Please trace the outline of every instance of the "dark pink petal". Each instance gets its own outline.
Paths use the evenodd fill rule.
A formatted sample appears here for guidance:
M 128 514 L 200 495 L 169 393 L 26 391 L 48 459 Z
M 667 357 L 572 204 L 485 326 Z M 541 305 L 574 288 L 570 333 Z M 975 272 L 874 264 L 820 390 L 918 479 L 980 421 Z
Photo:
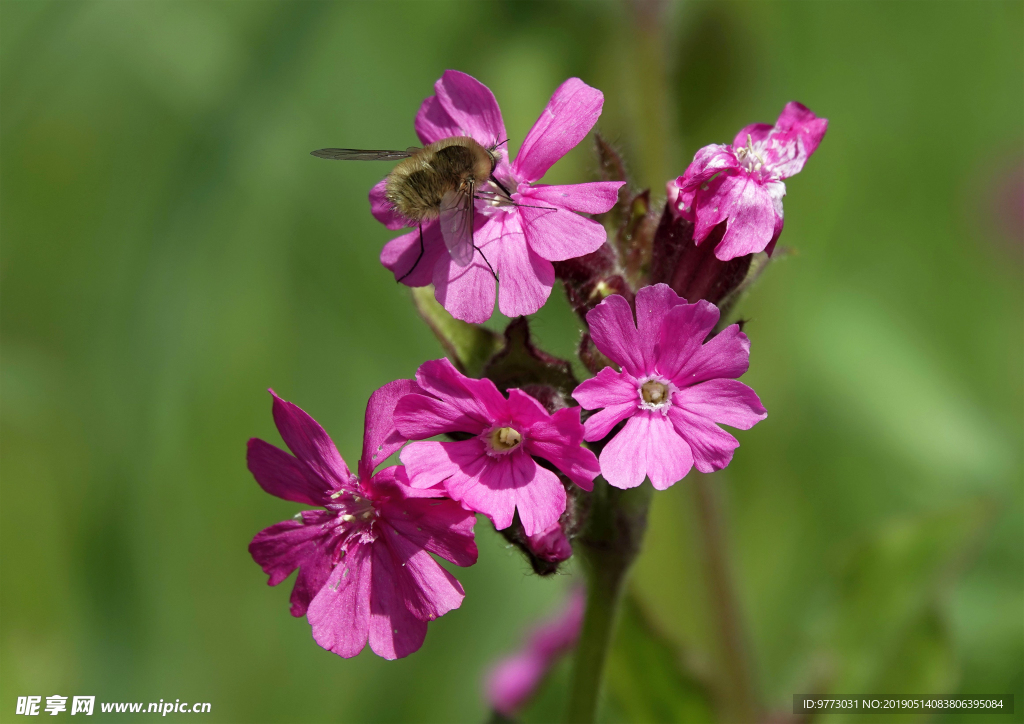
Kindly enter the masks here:
M 317 476 L 306 466 L 291 455 L 260 439 L 253 438 L 248 441 L 247 466 L 260 486 L 267 492 L 282 499 L 314 506 L 322 505 L 325 497 L 334 489 L 328 483 Z
M 716 423 L 724 424 L 740 429 L 748 429 L 758 422 L 766 418 L 767 414 L 756 393 L 748 386 L 734 379 L 713 379 L 678 391 L 673 397 L 673 404 L 679 405 L 688 411 L 706 418 Z
M 441 500 L 425 498 L 415 498 L 385 503 L 379 509 L 382 519 L 399 535 L 403 536 L 417 546 L 460 566 L 472 565 L 477 561 L 478 552 L 474 540 L 473 528 L 476 520 L 474 515 L 452 500 Z
M 587 314 L 587 321 L 593 341 L 600 351 L 636 378 L 647 374 L 631 309 L 628 302 L 621 295 L 610 295 Z
M 319 424 L 299 407 L 278 397 L 271 389 L 273 399 L 273 416 L 277 427 L 284 441 L 295 456 L 303 462 L 333 488 L 342 487 L 353 489 L 355 485 L 353 477 L 329 436 Z
M 657 490 L 664 490 L 683 478 L 692 467 L 693 461 L 688 445 L 677 433 L 669 419 L 659 412 L 641 410 L 627 421 L 626 425 L 603 449 L 600 459 L 601 473 L 611 485 L 624 489 L 639 486 L 647 476 Z
M 521 180 L 529 182 L 538 181 L 552 165 L 580 142 L 589 132 L 599 118 L 603 104 L 603 94 L 577 78 L 570 78 L 557 89 L 537 121 L 527 135 L 513 165 L 513 174 Z
M 390 569 L 386 569 L 379 559 L 388 555 L 385 546 L 375 545 L 369 620 L 368 627 L 368 641 L 373 652 L 385 660 L 395 660 L 410 655 L 421 648 L 427 632 L 428 622 L 419 618 L 407 608 L 401 594 L 394 590 L 396 582 L 388 576 Z
M 413 394 L 405 397 L 398 404 L 395 415 L 396 424 L 404 437 L 413 440 L 419 440 L 450 432 L 462 432 L 481 433 L 488 425 L 490 420 L 482 420 L 480 415 L 469 414 L 449 403 L 427 395 Z
M 605 367 L 600 370 L 596 376 L 583 382 L 575 388 L 571 396 L 585 409 L 592 410 L 613 405 L 627 403 L 638 404 L 637 381 L 626 373 L 616 372 L 612 367 Z
M 613 181 L 615 182 L 592 182 L 569 185 L 539 185 L 533 186 L 523 185 L 518 188 L 518 195 L 524 199 L 520 203 L 556 207 L 571 211 L 594 214 L 608 212 L 618 201 L 618 191 L 626 182 Z
M 601 472 L 596 456 L 588 449 L 580 447 L 584 434 L 584 426 L 580 423 L 579 408 L 562 408 L 545 420 L 541 421 L 530 427 L 524 446 L 527 452 L 550 461 L 577 485 L 585 490 L 592 490 L 594 478 Z
M 308 604 L 325 583 L 331 571 L 330 554 L 326 549 L 331 537 L 330 531 L 325 532 L 322 523 L 334 516 L 324 511 L 308 511 L 302 520 L 289 520 L 268 527 L 255 536 L 249 546 L 249 551 L 253 558 L 269 576 L 268 585 L 275 586 L 285 580 L 297 567 L 300 571 L 291 594 L 291 614 L 297 617 L 305 615 Z
M 707 418 L 690 412 L 681 407 L 674 405 L 669 408 L 669 417 L 676 431 L 687 443 L 692 453 L 694 466 L 702 473 L 709 473 L 726 467 L 731 460 L 735 449 L 739 446 L 739 442 Z
M 457 580 L 431 557 L 429 553 L 392 529 L 384 528 L 374 548 L 387 548 L 392 555 L 378 559 L 383 563 L 382 578 L 401 592 L 405 607 L 421 620 L 432 620 L 460 606 L 464 598 L 464 590 Z
M 738 378 L 748 370 L 750 342 L 746 335 L 740 331 L 739 326 L 735 324 L 729 326 L 706 343 L 685 362 L 677 375 L 671 378 L 678 387 L 685 387 L 715 378 Z
M 702 148 L 696 153 L 693 161 L 681 177 L 677 178 L 677 185 L 684 190 L 693 191 L 719 173 L 740 169 L 740 165 L 731 147 L 718 144 L 713 144 Z
M 827 119 L 819 118 L 806 107 L 796 102 L 790 102 L 785 106 L 776 123 L 775 128 L 767 139 L 767 154 L 766 161 L 778 177 L 787 178 L 800 172 L 808 159 L 815 151 L 826 133 L 828 123 Z
M 364 435 L 362 453 L 359 464 L 359 475 L 361 479 L 369 479 L 374 469 L 402 446 L 408 438 L 402 436 L 396 428 L 394 413 L 398 400 L 419 389 L 412 380 L 399 379 L 385 385 L 374 392 L 368 400 L 364 420 Z
M 408 473 L 411 486 L 418 489 L 430 488 L 443 482 L 448 490 L 448 481 L 454 478 L 470 479 L 481 473 L 485 465 L 486 454 L 481 441 L 476 438 L 464 441 L 452 442 L 427 441 L 411 443 L 402 450 L 400 457 Z
M 610 405 L 587 419 L 585 423 L 585 440 L 590 442 L 601 440 L 609 434 L 618 423 L 634 414 L 639 409 L 637 401 L 632 401 L 627 403 L 621 403 Z
M 661 336 L 663 321 L 673 308 L 686 304 L 686 300 L 682 298 L 666 284 L 660 283 L 651 286 L 643 287 L 637 292 L 635 300 L 638 333 L 637 340 L 643 361 L 643 368 L 649 372 L 653 372 L 658 358 L 657 349 Z
M 701 349 L 702 343 L 718 322 L 720 315 L 719 309 L 707 301 L 701 300 L 693 304 L 678 306 L 665 316 L 660 332 L 659 351 L 656 367 L 658 372 L 667 377 L 679 386 L 693 383 L 681 375 L 692 357 Z
M 460 130 L 458 134 L 449 135 L 468 135 L 485 147 L 492 147 L 508 138 L 499 107 L 492 93 L 488 88 L 473 77 L 459 71 L 447 70 L 435 84 L 436 98 L 448 116 Z
M 450 117 L 436 96 L 432 95 L 424 100 L 415 118 L 414 127 L 421 142 L 425 145 L 450 137 L 465 134 L 455 121 Z
M 380 470 L 369 480 L 361 481 L 363 495 L 375 501 L 383 502 L 391 500 L 400 500 L 408 498 L 447 498 L 447 494 L 441 485 L 424 488 L 412 488 L 404 465 L 394 465 Z
M 716 257 L 723 261 L 764 250 L 772 238 L 775 228 L 775 217 L 774 204 L 771 197 L 763 186 L 745 173 L 717 177 L 708 183 L 708 191 L 698 191 L 694 201 L 697 222 L 695 227 L 694 238 L 703 240 L 718 223 L 728 218 L 727 231 L 715 250 Z
M 748 135 L 753 143 L 756 144 L 766 139 L 774 128 L 771 124 L 755 123 L 742 128 L 736 135 L 733 141 L 733 147 L 738 148 L 746 147 L 748 144 Z
M 432 281 L 435 287 L 435 298 L 452 316 L 460 320 L 472 323 L 482 323 L 490 318 L 493 311 L 496 293 L 496 280 L 478 252 L 471 263 L 464 267 L 458 266 L 447 253 L 438 256 L 432 275 Z M 494 256 L 493 245 L 481 245 L 480 241 L 476 240 L 478 247 L 483 249 L 489 260 Z
M 522 432 L 537 424 L 547 422 L 550 418 L 549 413 L 536 399 L 516 387 L 508 390 L 508 410 L 514 426 Z
M 492 380 L 470 378 L 460 373 L 447 358 L 422 363 L 416 372 L 416 381 L 425 392 L 441 399 L 485 425 L 498 421 L 505 421 L 509 416 L 507 400 L 497 389 Z M 476 432 L 476 429 L 468 428 L 467 432 Z
M 521 231 L 508 230 L 500 238 L 500 256 L 491 263 L 496 265 L 500 281 L 498 293 L 499 309 L 502 313 L 511 318 L 532 314 L 542 307 L 550 295 L 555 279 L 554 269 L 550 261 L 543 258 L 528 247 L 527 239 Z M 506 230 L 513 225 L 507 224 Z
M 566 560 L 572 556 L 573 551 L 571 544 L 562 527 L 560 522 L 557 522 L 546 530 L 533 536 L 527 537 L 527 544 L 532 554 L 542 560 L 550 562 L 560 562 Z
M 386 178 L 372 187 L 369 193 L 369 199 L 373 216 L 388 229 L 395 230 L 409 226 L 409 221 L 394 211 L 392 204 L 385 197 Z
M 549 261 L 560 261 L 577 258 L 596 251 L 606 241 L 607 235 L 604 225 L 568 210 L 553 207 L 547 208 L 532 208 L 524 206 L 518 209 L 527 245 L 539 256 Z M 514 194 L 517 203 L 532 204 L 535 199 L 523 194 Z
M 314 640 L 322 647 L 345 658 L 350 658 L 358 654 L 367 642 L 370 617 L 371 578 L 370 545 L 355 545 L 350 548 L 347 554 L 333 570 L 326 584 L 313 599 L 308 608 L 307 619 L 311 625 Z
M 553 525 L 565 509 L 565 491 L 555 474 L 538 466 L 531 457 L 523 452 L 516 452 L 504 456 L 491 458 L 482 452 L 482 457 L 463 467 L 460 474 L 454 475 L 446 481 L 446 488 L 451 496 L 469 508 L 487 515 L 499 531 L 511 525 L 517 507 L 527 536 L 533 535 Z
M 381 264 L 394 274 L 396 280 L 401 279 L 403 284 L 410 287 L 421 287 L 432 283 L 435 268 L 442 260 L 445 264 L 451 261 L 441 233 L 439 224 L 435 221 L 423 224 L 423 255 L 417 263 L 420 252 L 420 232 L 419 228 L 391 240 L 384 246 L 380 255 Z

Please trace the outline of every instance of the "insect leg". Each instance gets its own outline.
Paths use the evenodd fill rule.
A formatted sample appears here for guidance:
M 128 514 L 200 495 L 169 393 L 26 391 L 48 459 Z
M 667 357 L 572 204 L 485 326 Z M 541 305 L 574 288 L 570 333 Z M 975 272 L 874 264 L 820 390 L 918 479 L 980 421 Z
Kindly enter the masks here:
M 419 242 L 420 246 L 419 253 L 415 262 L 411 268 L 404 274 L 396 280 L 396 283 L 400 283 L 414 271 L 423 257 L 425 248 L 424 245 L 424 241 L 422 229 L 422 222 L 419 225 Z
M 470 199 L 470 212 L 469 216 L 470 230 L 470 235 L 471 243 L 475 251 L 479 253 L 487 265 L 496 282 L 498 281 L 498 276 L 491 264 L 480 248 L 475 245 L 475 230 L 474 226 L 475 222 L 475 206 Z M 472 197 L 472 186 L 470 190 Z

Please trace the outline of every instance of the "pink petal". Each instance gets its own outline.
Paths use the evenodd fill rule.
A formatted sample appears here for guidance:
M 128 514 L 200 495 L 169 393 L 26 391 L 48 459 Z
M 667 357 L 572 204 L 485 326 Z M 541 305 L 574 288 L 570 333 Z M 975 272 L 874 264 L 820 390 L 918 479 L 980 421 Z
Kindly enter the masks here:
M 309 468 L 292 456 L 276 447 L 260 439 L 253 438 L 248 441 L 247 466 L 260 486 L 267 492 L 282 499 L 314 506 L 320 506 L 333 487 L 313 473 Z
M 323 525 L 334 516 L 324 511 L 307 511 L 300 520 L 288 520 L 266 528 L 255 536 L 249 546 L 249 553 L 269 577 L 268 585 L 275 586 L 282 582 L 298 567 L 299 571 L 291 595 L 291 614 L 297 617 L 305 615 L 309 603 L 326 582 L 331 572 L 330 556 L 326 549 L 331 535 L 330 531 L 325 533 Z
M 605 367 L 593 378 L 586 380 L 576 387 L 571 396 L 585 409 L 592 410 L 623 403 L 638 404 L 637 384 L 635 379 L 625 373 L 617 372 L 610 367 Z
M 555 207 L 571 211 L 594 214 L 607 212 L 617 203 L 619 190 L 626 182 L 593 182 L 568 185 L 539 185 L 531 186 L 524 184 L 519 187 L 518 194 L 523 199 L 520 203 Z
M 788 178 L 800 172 L 808 159 L 815 151 L 826 133 L 828 123 L 827 119 L 819 118 L 804 106 L 796 102 L 790 102 L 785 106 L 776 123 L 775 128 L 767 140 L 767 153 L 766 162 L 771 165 L 773 172 L 781 178 Z
M 368 400 L 364 418 L 364 435 L 362 452 L 359 464 L 359 475 L 361 479 L 369 478 L 375 468 L 403 445 L 408 438 L 403 437 L 396 428 L 394 413 L 398 401 L 404 396 L 419 389 L 412 380 L 398 379 L 385 385 L 374 392 Z
M 607 236 L 606 230 L 602 224 L 570 211 L 556 207 L 544 208 L 531 208 L 524 206 L 518 209 L 527 244 L 534 253 L 549 261 L 561 261 L 575 258 L 594 252 L 605 243 Z M 536 200 L 524 194 L 513 194 L 517 203 L 531 204 Z
M 541 424 L 549 421 L 550 415 L 540 402 L 528 394 L 517 388 L 508 389 L 508 410 L 514 426 L 521 431 L 531 428 L 534 424 Z
M 565 491 L 555 474 L 538 466 L 529 455 L 519 452 L 493 458 L 483 453 L 481 445 L 481 457 L 462 468 L 461 475 L 454 475 L 446 481 L 446 488 L 451 496 L 469 508 L 487 515 L 499 531 L 511 525 L 517 507 L 526 536 L 534 535 L 554 524 L 565 509 Z
M 412 394 L 403 398 L 397 406 L 395 416 L 396 424 L 401 435 L 411 440 L 419 440 L 450 432 L 464 432 L 479 433 L 489 426 L 489 421 L 462 410 L 449 403 L 426 395 Z
M 464 267 L 458 266 L 447 253 L 438 257 L 433 270 L 432 280 L 435 287 L 435 298 L 456 319 L 472 323 L 482 323 L 490 318 L 494 309 L 496 280 L 478 252 L 470 264 Z M 491 263 L 495 263 L 491 258 L 494 254 L 492 250 L 476 240 L 478 247 L 484 251 Z
M 738 441 L 705 417 L 690 412 L 674 404 L 669 410 L 669 417 L 676 431 L 688 444 L 693 456 L 693 464 L 701 473 L 709 473 L 726 467 L 731 460 L 735 449 L 740 445 Z
M 357 545 L 350 548 L 347 554 L 333 570 L 326 584 L 313 599 L 307 611 L 307 620 L 311 623 L 313 638 L 320 646 L 345 658 L 350 658 L 358 654 L 367 642 L 370 617 L 371 568 L 370 545 Z
M 511 719 L 519 708 L 523 706 L 540 684 L 548 668 L 548 664 L 543 657 L 530 651 L 524 651 L 500 660 L 489 673 L 486 685 L 487 697 L 493 708 L 502 714 Z
M 673 397 L 673 403 L 680 406 L 693 413 L 709 419 L 716 423 L 725 424 L 740 429 L 748 429 L 758 422 L 766 418 L 767 414 L 757 395 L 749 386 L 732 379 L 714 379 L 678 391 Z
M 718 322 L 720 315 L 719 309 L 707 301 L 701 300 L 695 303 L 676 307 L 665 317 L 660 333 L 658 357 L 656 367 L 658 371 L 679 385 L 690 384 L 681 374 L 692 357 L 701 349 L 702 343 Z
M 580 446 L 583 440 L 584 428 L 580 421 L 579 408 L 563 408 L 547 419 L 537 423 L 530 428 L 524 445 L 526 450 L 531 454 L 545 459 L 552 463 L 577 485 L 585 490 L 592 490 L 594 478 L 601 472 L 596 456 L 589 450 Z
M 672 377 L 673 382 L 682 388 L 715 378 L 737 378 L 746 372 L 749 365 L 749 356 L 750 342 L 746 335 L 741 332 L 739 326 L 735 324 L 729 326 L 706 343 L 687 360 L 678 373 Z
M 603 94 L 576 78 L 570 78 L 557 89 L 537 121 L 528 133 L 513 165 L 513 174 L 522 181 L 532 182 L 539 180 L 553 164 L 579 143 L 589 132 L 599 118 L 603 104 Z
M 390 549 L 390 559 L 381 557 L 385 568 L 381 571 L 384 581 L 391 580 L 394 588 L 400 588 L 405 607 L 422 620 L 432 620 L 460 606 L 464 598 L 464 590 L 457 580 L 431 557 L 429 553 L 401 535 L 394 534 L 392 530 L 384 529 L 378 542 L 386 544 L 378 547 Z
M 736 135 L 733 141 L 733 147 L 738 148 L 747 147 L 749 134 L 750 140 L 755 144 L 765 140 L 774 128 L 771 124 L 755 123 L 742 128 Z
M 681 177 L 677 179 L 678 186 L 685 191 L 697 189 L 700 185 L 706 183 L 714 176 L 724 171 L 740 170 L 740 166 L 732 148 L 725 145 L 713 144 L 702 148 L 696 153 L 693 161 Z
M 435 94 L 424 100 L 416 116 L 414 124 L 415 130 L 421 142 L 426 145 L 442 139 L 465 134 L 455 121 L 450 117 Z
M 471 478 L 483 470 L 485 454 L 482 441 L 474 438 L 466 441 L 450 442 L 427 441 L 411 443 L 402 450 L 400 457 L 407 470 L 411 487 L 423 489 L 443 483 L 448 491 L 448 482 L 454 478 L 461 480 Z
M 467 135 L 486 147 L 492 147 L 508 138 L 499 107 L 492 93 L 488 88 L 473 77 L 459 71 L 447 70 L 435 84 L 436 98 L 448 116 L 460 130 L 458 134 L 450 135 Z
M 638 336 L 629 304 L 621 295 L 612 295 L 606 298 L 587 314 L 586 320 L 593 340 L 600 351 L 635 377 L 641 377 L 648 373 L 640 348 Z
M 637 338 L 643 360 L 644 370 L 653 371 L 658 358 L 657 349 L 661 336 L 663 321 L 673 308 L 682 305 L 686 305 L 686 300 L 682 298 L 666 284 L 661 283 L 650 286 L 643 287 L 637 292 L 635 301 L 638 333 Z
M 419 498 L 385 503 L 379 508 L 381 516 L 391 528 L 417 546 L 460 566 L 472 565 L 477 561 L 478 552 L 474 540 L 473 528 L 476 520 L 474 515 L 453 501 Z
M 390 201 L 387 200 L 385 195 L 386 183 L 386 177 L 372 187 L 369 193 L 369 200 L 373 216 L 388 229 L 395 230 L 409 226 L 411 222 L 395 212 Z
M 422 363 L 416 372 L 416 381 L 424 391 L 450 404 L 485 425 L 500 419 L 507 419 L 509 415 L 508 401 L 497 389 L 492 380 L 470 378 L 460 373 L 447 358 Z M 472 427 L 465 431 L 474 432 Z
M 382 658 L 393 660 L 409 655 L 421 647 L 427 631 L 427 621 L 425 616 L 417 616 L 409 603 L 421 597 L 414 583 L 402 568 L 402 559 L 397 559 L 387 540 L 382 537 L 372 543 L 372 565 L 368 638 L 371 649 Z
M 676 433 L 670 420 L 659 412 L 641 410 L 628 421 L 626 425 L 605 447 L 601 454 L 600 461 L 602 474 L 611 485 L 624 489 L 639 486 L 647 476 L 657 490 L 664 490 L 683 478 L 694 464 L 688 444 Z
M 532 554 L 539 559 L 550 562 L 560 562 L 566 560 L 572 556 L 573 550 L 571 544 L 562 527 L 560 522 L 557 522 L 546 530 L 533 536 L 527 537 L 527 544 Z
M 588 418 L 585 423 L 585 440 L 593 442 L 604 439 L 618 423 L 634 414 L 639 409 L 636 401 L 625 403 L 613 404 Z
M 411 488 L 410 481 L 404 465 L 394 465 L 380 470 L 370 479 L 361 481 L 362 494 L 383 506 L 384 502 L 414 498 L 448 498 L 441 484 L 425 488 Z
M 421 287 L 432 283 L 434 272 L 440 261 L 447 264 L 450 260 L 438 223 L 433 221 L 422 225 L 424 254 L 420 259 L 420 232 L 419 228 L 391 240 L 383 247 L 380 257 L 381 264 L 394 274 L 396 280 L 401 279 L 403 284 L 410 287 Z
M 505 315 L 512 318 L 519 316 L 532 314 L 542 307 L 550 295 L 555 279 L 554 269 L 550 261 L 543 258 L 529 248 L 523 233 L 519 231 L 509 231 L 501 236 L 501 253 L 496 262 L 500 283 L 498 292 L 499 298 L 499 309 Z
M 721 176 L 708 182 L 708 191 L 698 190 L 694 203 L 697 221 L 693 238 L 703 240 L 717 224 L 728 219 L 726 234 L 715 250 L 716 257 L 723 261 L 764 250 L 772 238 L 775 227 L 774 202 L 762 185 L 745 173 Z
M 345 487 L 351 490 L 355 484 L 348 468 L 331 439 L 320 425 L 299 407 L 278 397 L 273 390 L 269 390 L 273 397 L 273 416 L 281 437 L 295 456 L 307 465 L 325 481 L 333 483 L 332 487 Z

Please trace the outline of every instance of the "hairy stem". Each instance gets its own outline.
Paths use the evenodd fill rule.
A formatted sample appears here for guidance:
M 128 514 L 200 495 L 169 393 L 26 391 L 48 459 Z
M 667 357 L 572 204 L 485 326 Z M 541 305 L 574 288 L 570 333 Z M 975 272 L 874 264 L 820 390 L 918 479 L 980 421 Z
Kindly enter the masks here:
M 707 475 L 694 475 L 693 488 L 696 500 L 697 522 L 703 548 L 705 570 L 711 607 L 714 612 L 723 667 L 724 681 L 722 707 L 726 720 L 741 723 L 757 721 L 761 711 L 750 654 L 729 563 L 719 491 L 714 487 L 722 482 Z
M 566 721 L 572 724 L 589 724 L 595 721 L 603 680 L 603 674 L 622 596 L 629 569 L 639 551 L 646 525 L 647 514 L 653 489 L 648 484 L 629 490 L 620 490 L 610 487 L 601 477 L 595 481 L 589 520 L 585 530 L 576 540 L 575 548 L 583 563 L 587 579 L 587 604 L 581 633 L 577 644 Z

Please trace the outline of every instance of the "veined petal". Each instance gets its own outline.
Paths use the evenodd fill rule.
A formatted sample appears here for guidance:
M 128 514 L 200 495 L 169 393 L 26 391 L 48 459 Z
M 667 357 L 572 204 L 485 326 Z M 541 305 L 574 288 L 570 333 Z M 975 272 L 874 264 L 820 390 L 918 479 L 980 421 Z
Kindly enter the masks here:
M 371 566 L 370 546 L 357 545 L 352 547 L 338 565 L 334 568 L 328 581 L 314 597 L 307 610 L 307 619 L 311 625 L 314 640 L 322 647 L 345 658 L 350 658 L 358 654 L 367 642 L 370 616 Z
M 707 301 L 701 300 L 693 304 L 677 306 L 666 315 L 660 330 L 659 352 L 656 367 L 659 372 L 679 385 L 690 384 L 681 374 L 690 360 L 702 348 L 702 343 L 718 322 L 720 315 L 719 309 Z
M 739 442 L 707 418 L 688 411 L 674 404 L 669 410 L 668 416 L 677 432 L 688 444 L 692 453 L 694 466 L 702 473 L 709 473 L 726 467 L 731 460 L 735 449 L 739 446 Z
M 756 393 L 748 386 L 734 379 L 714 379 L 680 390 L 673 397 L 673 403 L 692 413 L 702 416 L 716 423 L 724 424 L 741 429 L 748 429 L 758 422 L 766 418 L 767 414 Z
M 585 423 L 585 435 L 584 439 L 591 442 L 601 440 L 609 434 L 618 423 L 633 415 L 639 408 L 635 400 L 627 403 L 621 403 L 610 405 L 588 418 Z
M 509 416 L 507 400 L 497 389 L 492 380 L 470 378 L 460 373 L 447 358 L 422 363 L 416 372 L 416 381 L 423 391 L 440 399 L 469 415 L 484 425 L 499 421 L 505 421 Z M 476 432 L 476 429 L 465 429 L 469 432 Z
M 585 429 L 580 422 L 579 408 L 562 408 L 546 419 L 530 427 L 524 448 L 531 454 L 545 459 L 552 463 L 577 485 L 585 490 L 593 490 L 593 481 L 601 471 L 596 456 L 588 449 L 581 447 Z
M 764 250 L 772 238 L 775 226 L 774 202 L 762 185 L 745 173 L 741 172 L 734 175 L 723 175 L 709 182 L 707 191 L 698 191 L 694 203 L 697 221 L 694 237 L 706 238 L 711 229 L 723 220 L 728 219 L 726 232 L 715 250 L 716 257 L 723 261 Z
M 304 464 L 282 450 L 258 438 L 253 438 L 248 441 L 247 466 L 260 486 L 267 492 L 282 499 L 314 506 L 321 506 L 324 499 L 333 488 Z
M 682 305 L 686 305 L 686 300 L 682 298 L 666 284 L 660 283 L 651 286 L 643 287 L 637 292 L 635 300 L 639 350 L 643 360 L 643 368 L 648 372 L 654 371 L 658 357 L 657 348 L 660 340 L 664 320 L 673 308 Z
M 323 511 L 309 511 L 299 520 L 288 520 L 266 528 L 255 536 L 249 546 L 249 553 L 269 577 L 268 585 L 275 586 L 282 582 L 298 567 L 299 571 L 291 595 L 291 615 L 298 617 L 305 615 L 309 603 L 326 582 L 331 572 L 330 553 L 326 549 L 332 533 L 324 530 L 323 523 L 333 516 Z
M 424 100 L 416 116 L 414 124 L 415 130 L 421 142 L 425 145 L 453 136 L 465 135 L 463 131 L 459 126 L 448 114 L 435 94 Z
M 449 495 L 457 500 L 448 484 L 454 480 L 458 483 L 478 475 L 486 464 L 486 454 L 480 439 L 474 438 L 466 441 L 448 442 L 427 441 L 411 443 L 402 450 L 400 457 L 407 470 L 411 487 L 423 489 L 443 483 Z
M 519 231 L 508 231 L 502 235 L 500 254 L 495 262 L 500 281 L 498 293 L 499 308 L 502 313 L 511 318 L 531 314 L 539 310 L 549 298 L 555 279 L 554 268 L 550 262 L 530 249 L 524 233 Z
M 694 464 L 688 444 L 676 432 L 668 418 L 658 412 L 642 410 L 629 419 L 625 427 L 605 446 L 600 458 L 601 472 L 610 485 L 624 489 L 639 486 L 647 476 L 656 489 L 664 490 L 683 478 Z
M 755 123 L 742 128 L 736 135 L 732 144 L 734 148 L 742 148 L 748 146 L 748 135 L 750 142 L 757 144 L 766 139 L 774 128 L 771 124 Z
M 523 199 L 522 203 L 556 207 L 571 211 L 594 214 L 608 212 L 618 200 L 618 191 L 626 182 L 615 181 L 613 182 L 592 182 L 569 185 L 539 185 L 531 186 L 524 184 L 519 187 L 518 193 Z
M 455 578 L 443 568 L 423 549 L 405 537 L 397 534 L 393 530 L 383 529 L 381 540 L 392 554 L 391 562 L 393 566 L 390 571 L 385 571 L 385 580 L 402 581 L 404 604 L 420 620 L 431 620 L 459 607 L 464 597 L 463 588 Z
M 403 284 L 410 287 L 421 287 L 430 284 L 439 262 L 447 263 L 451 261 L 437 221 L 432 221 L 422 225 L 423 254 L 420 258 L 420 228 L 395 238 L 385 244 L 380 255 L 381 264 L 394 274 L 396 281 L 400 279 Z
M 677 179 L 677 185 L 683 190 L 693 190 L 708 181 L 714 176 L 725 171 L 738 170 L 740 165 L 731 147 L 720 144 L 712 144 L 699 149 L 693 160 L 682 176 Z
M 522 431 L 531 428 L 536 424 L 541 424 L 549 421 L 550 415 L 540 402 L 528 394 L 517 388 L 508 389 L 508 407 L 513 425 Z
M 427 632 L 427 622 L 414 614 L 407 605 L 406 596 L 415 594 L 412 583 L 407 580 L 408 576 L 394 571 L 401 566 L 393 561 L 387 546 L 378 543 L 373 546 L 373 563 L 371 572 L 370 614 L 368 624 L 368 641 L 373 652 L 385 660 L 395 660 L 410 655 L 421 648 Z
M 603 104 L 603 94 L 577 78 L 570 78 L 557 89 L 524 141 L 513 166 L 513 174 L 522 181 L 533 182 L 539 180 L 553 164 L 579 143 L 589 132 L 599 118 Z
M 545 260 L 552 261 L 560 261 L 576 258 L 594 252 L 605 243 L 607 236 L 606 230 L 602 224 L 565 209 L 555 207 L 543 208 L 532 208 L 528 206 L 523 206 L 518 209 L 526 242 L 530 249 Z M 513 194 L 517 203 L 531 204 L 535 199 L 523 194 Z
M 448 116 L 460 130 L 456 135 L 468 135 L 485 147 L 492 147 L 508 138 L 499 107 L 492 92 L 483 84 L 468 74 L 448 69 L 435 84 L 436 99 Z
M 628 302 L 621 295 L 610 295 L 587 314 L 586 320 L 593 340 L 600 351 L 634 377 L 642 377 L 649 371 L 645 369 L 632 311 Z
M 482 323 L 491 317 L 493 311 L 496 293 L 496 280 L 478 252 L 468 266 L 462 267 L 454 262 L 447 252 L 438 257 L 433 270 L 432 280 L 435 287 L 435 298 L 453 317 L 471 323 Z M 478 248 L 483 249 L 489 260 L 495 254 L 477 240 Z
M 452 500 L 423 498 L 409 498 L 399 501 L 389 501 L 380 507 L 381 516 L 394 530 L 396 535 L 402 535 L 414 544 L 459 566 L 473 565 L 477 561 L 478 552 L 474 540 L 473 528 L 476 520 L 474 515 Z
M 625 373 L 617 372 L 610 367 L 605 367 L 594 377 L 584 381 L 572 391 L 572 396 L 584 409 L 593 410 L 612 405 L 626 403 L 637 404 L 637 385 L 635 379 Z
M 386 182 L 386 177 L 372 187 L 369 193 L 369 199 L 373 216 L 388 229 L 395 230 L 409 226 L 409 221 L 397 213 L 385 196 Z
M 807 160 L 815 151 L 826 133 L 828 123 L 827 119 L 819 118 L 801 103 L 791 102 L 785 106 L 776 123 L 775 127 L 766 140 L 767 151 L 765 159 L 779 178 L 787 178 L 800 172 Z
M 488 424 L 487 420 L 482 420 L 479 415 L 468 413 L 443 400 L 439 400 L 431 396 L 419 394 L 409 394 L 397 404 L 395 415 L 396 424 L 401 435 L 411 440 L 419 440 L 450 432 L 462 432 L 481 433 Z
M 418 388 L 412 380 L 398 379 L 385 385 L 374 392 L 368 400 L 364 418 L 364 435 L 362 453 L 359 464 L 359 475 L 361 479 L 369 478 L 375 468 L 403 445 L 408 438 L 401 436 L 396 427 L 394 412 L 398 401 Z
M 329 436 L 319 424 L 299 407 L 278 397 L 273 390 L 269 390 L 273 397 L 273 417 L 283 440 L 295 456 L 326 481 L 336 483 L 330 487 L 344 487 L 352 490 L 355 484 L 353 477 Z
M 682 388 L 697 384 L 706 380 L 716 378 L 738 378 L 748 370 L 750 342 L 746 335 L 740 331 L 739 325 L 735 324 L 729 326 L 698 349 L 685 362 L 677 374 L 671 378 L 676 385 Z

